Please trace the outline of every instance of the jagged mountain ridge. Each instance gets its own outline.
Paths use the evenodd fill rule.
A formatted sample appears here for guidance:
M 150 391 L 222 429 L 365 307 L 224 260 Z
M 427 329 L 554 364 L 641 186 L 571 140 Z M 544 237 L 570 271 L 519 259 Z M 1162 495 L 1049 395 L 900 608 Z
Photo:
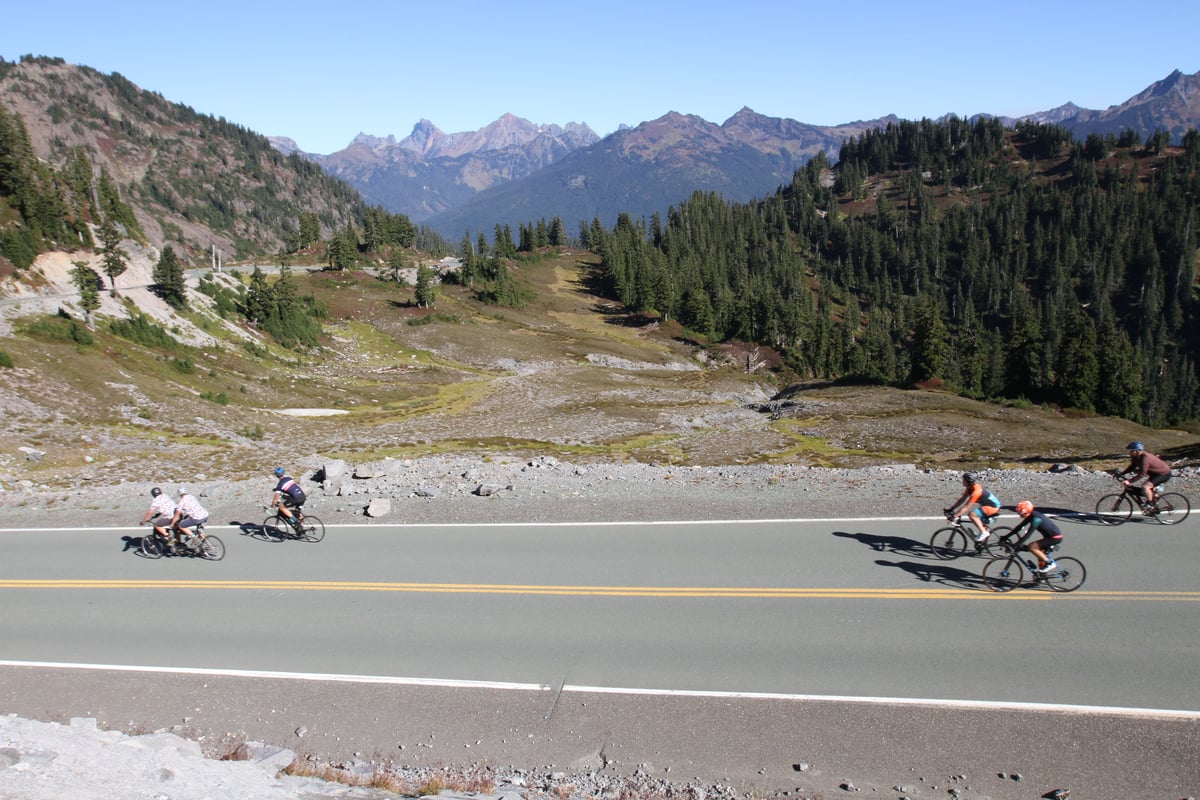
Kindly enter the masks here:
M 594 144 L 600 137 L 585 124 L 538 125 L 508 113 L 479 131 L 445 134 L 427 119 L 420 120 L 406 138 L 397 141 L 394 136 L 379 137 L 361 133 L 344 149 L 328 155 L 302 154 L 329 172 L 354 186 L 366 201 L 419 221 L 461 205 L 480 192 L 499 184 L 517 181 L 551 165 L 575 150 Z M 292 140 L 273 136 L 271 140 L 281 152 L 298 150 Z
M 345 150 L 327 157 L 313 157 L 351 183 L 374 202 L 417 219 L 454 240 L 465 230 L 490 231 L 496 223 L 513 225 L 559 215 L 569 226 L 596 218 L 610 226 L 621 211 L 641 216 L 663 211 L 698 191 L 718 191 L 731 200 L 743 201 L 767 194 L 820 151 L 835 162 L 843 140 L 899 120 L 894 115 L 835 126 L 815 126 L 784 118 L 765 117 L 745 107 L 720 125 L 676 111 L 544 160 L 544 165 L 523 175 L 493 151 L 455 150 L 459 162 L 417 157 L 418 152 L 435 152 L 423 143 L 437 128 L 424 119 L 410 137 L 399 142 L 361 135 Z M 1084 109 L 1073 103 L 1018 118 L 998 117 L 1009 126 L 1023 120 L 1060 125 L 1082 140 L 1088 133 L 1117 134 L 1126 129 L 1136 130 L 1145 141 L 1158 129 L 1167 130 L 1176 142 L 1188 128 L 1200 127 L 1200 72 L 1190 76 L 1177 71 L 1125 102 L 1102 111 Z M 382 141 L 413 156 L 375 167 L 358 146 L 363 138 L 372 143 L 376 154 Z M 457 144 L 478 141 L 467 134 L 451 134 Z
M 559 216 L 569 227 L 598 217 L 605 226 L 613 224 L 618 213 L 628 212 L 636 218 L 664 212 L 697 191 L 714 191 L 733 201 L 748 201 L 790 181 L 795 171 L 818 153 L 835 156 L 844 138 L 899 120 L 895 117 L 853 123 L 836 128 L 823 129 L 789 120 L 766 117 L 744 108 L 720 126 L 697 117 L 673 112 L 634 128 L 621 130 L 520 181 L 500 185 L 478 194 L 466 204 L 425 220 L 427 224 L 449 237 L 466 230 L 489 230 L 497 223 L 513 225 Z
M 1188 129 L 1200 128 L 1200 72 L 1188 76 L 1176 70 L 1163 80 L 1157 82 L 1124 103 L 1099 111 L 1082 110 L 1062 123 L 1079 138 L 1091 133 L 1104 133 L 1135 130 L 1146 140 L 1158 130 L 1168 131 L 1172 141 L 1179 141 Z

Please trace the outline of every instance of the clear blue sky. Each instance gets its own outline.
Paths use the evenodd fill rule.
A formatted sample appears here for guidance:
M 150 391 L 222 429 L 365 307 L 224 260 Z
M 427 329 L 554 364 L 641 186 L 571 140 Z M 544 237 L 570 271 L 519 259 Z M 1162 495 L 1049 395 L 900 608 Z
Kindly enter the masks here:
M 852 0 L 840 3 L 793 0 L 589 2 L 384 0 L 151 2 L 13 0 L 0 17 L 0 55 L 11 62 L 26 54 L 54 56 L 107 73 L 118 72 L 143 88 L 267 135 L 288 135 L 309 152 L 328 153 L 341 149 L 359 132 L 403 138 L 422 117 L 449 133 L 479 129 L 509 112 L 538 124 L 584 122 L 601 135 L 675 111 L 722 123 L 744 106 L 766 115 L 825 126 L 894 114 L 907 119 L 984 112 L 1014 116 L 1053 108 L 1069 101 L 1098 110 L 1122 102 L 1176 69 L 1188 74 L 1200 71 L 1200 1 L 1166 0 L 1148 6 L 1108 0 L 1012 0 L 1002 3 Z

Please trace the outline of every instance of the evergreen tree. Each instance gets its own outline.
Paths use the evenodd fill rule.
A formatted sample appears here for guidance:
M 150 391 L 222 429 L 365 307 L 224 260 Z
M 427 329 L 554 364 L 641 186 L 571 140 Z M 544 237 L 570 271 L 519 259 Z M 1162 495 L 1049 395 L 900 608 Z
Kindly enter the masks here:
M 116 297 L 118 293 L 115 284 L 115 278 L 127 270 L 127 257 L 120 247 L 122 236 L 110 219 L 106 217 L 100 224 L 98 232 L 101 244 L 100 252 L 103 270 L 110 280 L 111 284 L 111 294 Z
M 433 307 L 436 297 L 436 288 L 434 282 L 435 276 L 433 270 L 423 264 L 418 266 L 416 276 L 415 299 L 418 306 L 429 308 Z
M 246 295 L 244 315 L 248 320 L 257 325 L 261 326 L 270 318 L 275 306 L 272 290 L 263 271 L 256 266 L 250 275 L 250 283 Z
M 565 247 L 568 243 L 565 228 L 561 218 L 556 216 L 551 220 L 549 232 L 549 244 L 554 247 Z
M 88 326 L 93 327 L 92 313 L 100 307 L 99 291 L 97 287 L 98 277 L 91 267 L 84 261 L 75 261 L 71 276 L 72 281 L 80 293 L 80 307 L 85 313 Z
M 168 244 L 164 248 L 151 274 L 154 281 L 153 291 L 171 306 L 176 309 L 184 309 L 187 304 L 184 269 L 175 253 L 174 249 Z
M 320 225 L 318 217 L 314 214 L 310 212 L 300 212 L 298 219 L 298 249 L 305 249 L 320 239 Z
M 911 372 L 909 380 L 915 383 L 944 378 L 949 361 L 950 349 L 950 338 L 940 311 L 934 304 L 926 304 L 920 311 L 912 339 Z
M 1100 370 L 1095 326 L 1090 318 L 1080 309 L 1076 309 L 1069 320 L 1066 328 L 1069 332 L 1059 352 L 1058 373 L 1058 390 L 1064 405 L 1091 411 L 1095 409 L 1095 402 L 1100 379 Z

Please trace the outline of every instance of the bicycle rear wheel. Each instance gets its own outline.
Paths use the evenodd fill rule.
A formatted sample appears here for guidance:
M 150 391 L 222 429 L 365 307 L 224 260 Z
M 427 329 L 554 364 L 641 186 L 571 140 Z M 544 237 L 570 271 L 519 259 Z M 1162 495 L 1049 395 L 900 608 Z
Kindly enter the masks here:
M 218 561 L 224 557 L 225 553 L 225 547 L 222 541 L 214 535 L 206 534 L 200 545 L 199 550 L 200 555 L 207 560 Z
M 164 554 L 164 544 L 159 536 L 152 531 L 148 534 L 143 536 L 140 543 L 140 552 L 142 556 L 152 559 L 160 559 Z
M 1105 495 L 1096 503 L 1096 517 L 1101 523 L 1114 526 L 1122 524 L 1131 518 L 1134 510 L 1134 504 L 1125 493 Z
M 287 520 L 277 513 L 266 518 L 262 524 L 261 529 L 262 536 L 269 541 L 280 542 L 289 537 L 290 525 Z
M 1076 559 L 1069 557 L 1055 559 L 1058 569 L 1050 573 L 1046 573 L 1041 576 L 1051 590 L 1058 592 L 1071 592 L 1081 587 L 1086 579 L 1086 570 L 1083 564 Z
M 313 516 L 306 515 L 301 523 L 302 532 L 301 539 L 307 542 L 319 542 L 325 537 L 325 526 L 319 519 Z
M 1156 521 L 1165 525 L 1172 525 L 1184 521 L 1190 513 L 1190 504 L 1185 496 L 1177 493 L 1165 493 L 1159 495 L 1155 501 L 1153 515 Z
M 931 537 L 929 545 L 932 552 L 937 558 L 945 560 L 955 559 L 965 554 L 969 545 L 967 536 L 959 527 L 947 527 L 937 530 Z
M 982 550 L 982 554 L 991 557 L 999 557 L 1008 555 L 1006 548 L 999 543 L 1001 538 L 1011 533 L 1011 527 L 1005 526 L 997 526 L 990 529 L 990 534 Z
M 995 592 L 1008 592 L 1025 582 L 1025 569 L 1019 558 L 1011 556 L 996 557 L 987 562 L 982 573 L 982 580 L 989 589 Z

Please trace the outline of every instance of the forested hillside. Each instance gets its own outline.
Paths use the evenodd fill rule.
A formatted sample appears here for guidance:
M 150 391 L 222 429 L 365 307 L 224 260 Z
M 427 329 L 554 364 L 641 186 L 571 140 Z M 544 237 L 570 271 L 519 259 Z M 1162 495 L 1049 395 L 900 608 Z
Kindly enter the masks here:
M 25 57 L 16 63 L 0 60 L 0 255 L 18 267 L 27 266 L 38 252 L 49 249 L 90 248 L 93 244 L 89 226 L 110 220 L 125 236 L 162 248 L 168 244 L 189 263 L 206 262 L 210 248 L 219 249 L 227 260 L 293 251 L 353 229 L 363 231 L 370 211 L 354 189 L 302 157 L 281 155 L 266 138 L 222 118 L 215 118 L 141 89 L 118 74 L 106 75 L 53 58 Z M 409 242 L 416 233 L 407 218 L 397 218 L 406 228 Z
M 1197 373 L 1197 205 L 1200 200 L 1200 136 L 1192 129 L 1175 149 L 1160 135 L 1143 145 L 1135 133 L 1076 141 L 1063 129 L 1034 123 L 1007 130 L 996 120 L 953 120 L 902 122 L 847 141 L 834 168 L 820 156 L 796 173 L 790 185 L 758 203 L 736 204 L 702 193 L 646 223 L 624 214 L 610 232 L 595 222 L 582 235 L 602 256 L 601 279 L 614 296 L 635 310 L 659 314 L 702 337 L 754 341 L 779 349 L 798 373 L 814 377 L 866 379 L 894 384 L 944 385 L 971 396 L 1051 403 L 1162 426 L 1200 418 L 1200 378 Z

